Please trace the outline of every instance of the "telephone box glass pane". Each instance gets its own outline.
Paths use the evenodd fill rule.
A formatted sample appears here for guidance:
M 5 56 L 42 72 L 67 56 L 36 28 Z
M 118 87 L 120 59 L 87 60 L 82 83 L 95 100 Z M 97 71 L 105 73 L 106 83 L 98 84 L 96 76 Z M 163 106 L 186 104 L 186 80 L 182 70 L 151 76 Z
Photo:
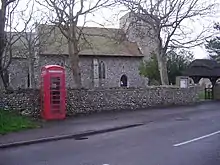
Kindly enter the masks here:
M 61 94 L 60 90 L 61 86 L 61 81 L 60 77 L 51 77 L 50 82 L 50 95 L 51 107 L 50 107 L 52 112 L 54 113 L 58 113 L 61 112 Z

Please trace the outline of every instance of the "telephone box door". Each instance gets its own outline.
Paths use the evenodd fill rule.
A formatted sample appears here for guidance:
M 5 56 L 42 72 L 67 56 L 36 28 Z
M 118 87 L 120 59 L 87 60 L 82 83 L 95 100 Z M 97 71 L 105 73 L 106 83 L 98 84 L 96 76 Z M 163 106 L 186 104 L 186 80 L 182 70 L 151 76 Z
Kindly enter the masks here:
M 62 99 L 61 84 L 62 84 L 61 81 L 62 81 L 60 76 L 59 78 L 59 75 L 54 75 L 50 77 L 50 107 L 51 113 L 56 114 L 56 113 L 58 114 L 62 114 Z

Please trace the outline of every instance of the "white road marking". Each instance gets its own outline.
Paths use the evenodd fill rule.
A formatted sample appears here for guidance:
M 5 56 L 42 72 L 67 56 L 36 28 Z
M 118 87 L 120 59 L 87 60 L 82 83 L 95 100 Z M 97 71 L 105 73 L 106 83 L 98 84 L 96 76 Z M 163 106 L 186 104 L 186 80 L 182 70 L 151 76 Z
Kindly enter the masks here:
M 190 143 L 200 140 L 204 139 L 209 137 L 220 133 L 220 131 L 215 131 L 217 132 L 214 132 L 210 134 L 205 135 L 197 138 L 195 138 L 191 140 L 180 143 L 174 145 L 172 146 L 177 147 Z

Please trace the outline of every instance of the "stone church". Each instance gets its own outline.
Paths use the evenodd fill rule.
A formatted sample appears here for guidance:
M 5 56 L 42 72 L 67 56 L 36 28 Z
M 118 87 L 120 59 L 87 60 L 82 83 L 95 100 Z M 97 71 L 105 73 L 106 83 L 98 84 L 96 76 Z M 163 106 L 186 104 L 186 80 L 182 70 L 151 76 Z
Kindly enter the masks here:
M 80 53 L 79 55 L 80 59 L 79 63 L 81 74 L 82 88 L 108 87 L 107 88 L 124 86 L 125 87 L 143 87 L 148 84 L 148 80 L 146 77 L 142 77 L 139 73 L 139 68 L 142 62 L 149 59 L 151 52 L 155 51 L 156 42 L 146 34 L 146 25 L 137 21 L 133 23 L 134 17 L 129 13 L 120 18 L 120 28 L 116 29 L 112 28 L 86 27 L 82 28 L 83 36 L 84 40 L 80 41 Z M 51 25 L 39 25 L 34 33 L 28 34 L 34 39 L 38 38 L 36 43 L 34 43 L 32 57 L 25 55 L 24 40 L 22 45 L 19 40 L 13 46 L 13 58 L 7 72 L 8 76 L 8 82 L 13 89 L 24 88 L 39 88 L 40 76 L 41 68 L 46 65 L 60 65 L 66 68 L 66 84 L 68 88 L 74 88 L 70 66 L 70 61 L 68 55 L 68 48 L 66 39 L 58 29 Z M 2 83 L 0 81 L 0 87 L 2 87 Z

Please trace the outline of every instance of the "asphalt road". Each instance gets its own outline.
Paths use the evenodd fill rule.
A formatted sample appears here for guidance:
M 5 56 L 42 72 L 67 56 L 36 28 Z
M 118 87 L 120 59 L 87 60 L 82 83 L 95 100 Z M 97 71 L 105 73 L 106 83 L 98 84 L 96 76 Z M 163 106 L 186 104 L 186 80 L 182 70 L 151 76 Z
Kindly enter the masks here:
M 220 108 L 220 104 L 216 106 L 210 106 L 207 110 L 199 111 L 196 113 L 188 113 L 164 118 L 138 127 L 125 129 L 118 131 L 100 134 L 76 140 L 72 139 L 31 145 L 14 148 L 0 150 L 0 165 L 220 165 Z

